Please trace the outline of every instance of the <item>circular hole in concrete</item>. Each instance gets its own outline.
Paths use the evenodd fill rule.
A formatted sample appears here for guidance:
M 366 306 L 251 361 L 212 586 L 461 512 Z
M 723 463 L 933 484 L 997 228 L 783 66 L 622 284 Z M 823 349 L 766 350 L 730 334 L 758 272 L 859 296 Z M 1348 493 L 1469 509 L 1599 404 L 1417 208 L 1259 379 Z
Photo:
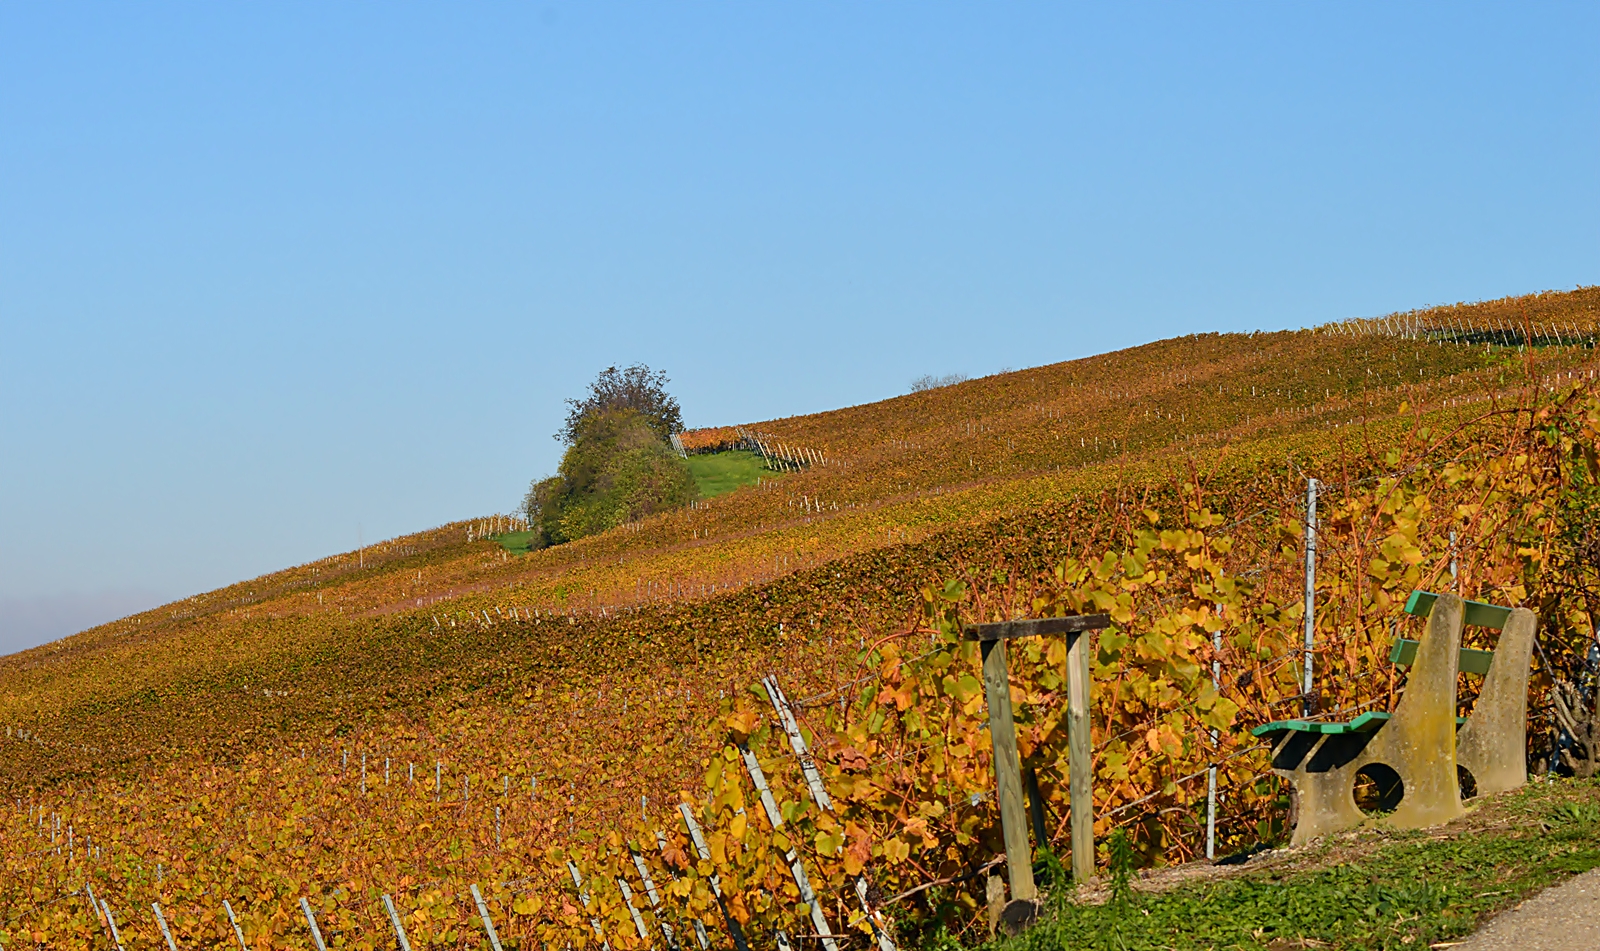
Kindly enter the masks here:
M 1403 799 L 1404 789 L 1402 779 L 1395 770 L 1383 763 L 1371 763 L 1357 771 L 1354 782 L 1353 797 L 1358 808 L 1364 813 L 1370 815 L 1377 813 L 1394 811 Z
M 1478 792 L 1475 778 L 1470 770 L 1466 767 L 1458 764 L 1457 769 L 1458 787 L 1460 799 L 1464 801 L 1476 797 Z

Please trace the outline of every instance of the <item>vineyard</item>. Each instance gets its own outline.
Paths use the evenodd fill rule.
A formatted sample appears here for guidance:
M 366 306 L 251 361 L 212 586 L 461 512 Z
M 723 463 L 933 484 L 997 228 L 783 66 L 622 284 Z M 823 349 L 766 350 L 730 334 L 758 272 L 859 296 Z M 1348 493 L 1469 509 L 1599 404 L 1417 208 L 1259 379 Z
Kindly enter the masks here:
M 875 405 L 718 431 L 690 449 L 750 438 L 784 463 L 759 485 L 555 549 L 514 556 L 493 539 L 520 526 L 506 517 L 454 524 L 216 591 L 0 661 L 0 776 L 8 807 L 0 821 L 0 946 L 209 947 L 394 947 L 400 930 L 413 947 L 875 947 L 982 941 L 1000 834 L 976 645 L 961 634 L 973 622 L 1109 612 L 1092 654 L 1095 841 L 1124 829 L 1143 863 L 1179 862 L 1204 854 L 1208 771 L 1216 768 L 1218 849 L 1224 854 L 1283 837 L 1284 794 L 1248 728 L 1308 703 L 1336 718 L 1390 705 L 1401 684 L 1386 655 L 1413 588 L 1536 607 L 1542 620 L 1537 690 L 1583 650 L 1594 566 L 1574 539 L 1587 523 L 1600 421 L 1591 361 L 1600 297 L 1592 288 L 1279 334 L 1201 336 L 924 391 Z M 1060 884 L 1068 842 L 1063 642 L 1016 641 L 1010 667 L 1023 765 L 1037 786 L 1033 831 L 1045 879 Z M 1317 697 L 1300 691 L 1305 479 L 1322 484 L 1316 603 Z

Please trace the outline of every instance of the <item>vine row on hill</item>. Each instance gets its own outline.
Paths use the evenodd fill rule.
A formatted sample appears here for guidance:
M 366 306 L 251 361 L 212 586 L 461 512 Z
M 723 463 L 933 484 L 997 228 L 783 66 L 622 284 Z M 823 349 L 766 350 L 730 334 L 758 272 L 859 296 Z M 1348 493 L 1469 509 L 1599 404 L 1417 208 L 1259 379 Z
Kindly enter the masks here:
M 982 928 L 983 874 L 1001 850 L 976 649 L 960 632 L 972 622 L 1107 611 L 1114 625 L 1098 637 L 1092 657 L 1096 841 L 1123 827 L 1146 862 L 1184 861 L 1201 849 L 1202 774 L 1220 770 L 1222 847 L 1236 850 L 1282 836 L 1282 791 L 1248 729 L 1300 703 L 1301 492 L 1307 473 L 1323 482 L 1317 601 L 1318 707 L 1334 716 L 1391 704 L 1401 680 L 1385 658 L 1410 590 L 1454 587 L 1470 598 L 1536 607 L 1542 622 L 1537 692 L 1594 637 L 1583 594 L 1597 589 L 1584 544 L 1594 512 L 1600 401 L 1584 386 L 1543 401 L 1538 389 L 1472 417 L 1436 413 L 1290 459 L 1269 443 L 1209 469 L 1174 470 L 1052 502 L 890 553 L 872 552 L 761 588 L 653 616 L 524 618 L 485 624 L 468 655 L 418 617 L 393 618 L 385 657 L 436 673 L 407 683 L 475 682 L 486 700 L 418 716 L 399 711 L 295 744 L 243 744 L 222 761 L 201 749 L 122 779 L 99 775 L 19 793 L 0 831 L 0 946 L 90 944 L 106 927 L 85 886 L 120 912 L 126 945 L 162 941 L 148 907 L 157 902 L 181 947 L 225 941 L 227 898 L 251 947 L 310 947 L 298 900 L 308 898 L 324 932 L 351 948 L 393 944 L 381 896 L 392 896 L 413 942 L 431 947 L 472 947 L 481 927 L 469 886 L 478 884 L 507 947 L 658 946 L 664 923 L 685 947 L 702 928 L 719 945 L 819 944 L 824 925 L 844 944 L 915 943 L 941 929 L 972 938 Z M 1038 775 L 1050 848 L 1066 847 L 1063 643 L 1045 637 L 1017 643 L 1011 666 L 1023 765 Z M 320 654 L 336 674 L 369 678 L 320 698 L 327 723 L 396 687 L 368 652 L 340 653 L 335 635 Z M 781 710 L 793 710 L 809 760 L 781 727 Z M 51 742 L 31 734 L 7 739 L 7 755 Z M 785 708 L 760 681 L 770 672 L 794 702 Z M 289 672 L 315 684 L 326 675 L 311 662 Z M 538 653 L 511 666 L 494 656 L 508 648 Z M 703 674 L 691 687 L 669 675 L 681 667 Z

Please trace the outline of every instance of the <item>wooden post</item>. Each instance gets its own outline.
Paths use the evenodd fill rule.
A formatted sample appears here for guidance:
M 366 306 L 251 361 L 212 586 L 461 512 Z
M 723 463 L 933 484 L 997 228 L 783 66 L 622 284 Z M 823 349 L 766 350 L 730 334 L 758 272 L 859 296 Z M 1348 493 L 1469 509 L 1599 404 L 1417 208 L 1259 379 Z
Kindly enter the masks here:
M 1043 802 L 1036 769 L 1031 767 L 1025 771 L 1023 777 L 1028 799 L 1029 816 L 1036 844 L 1042 848 L 1048 843 L 1048 833 L 1046 827 Z
M 1317 711 L 1314 693 L 1314 646 L 1317 496 L 1318 484 L 1317 479 L 1309 478 L 1307 484 L 1305 533 L 1304 602 L 1303 616 L 1304 632 L 1303 680 L 1302 686 L 1304 715 L 1309 717 Z
M 1085 632 L 1071 637 L 1067 660 L 1068 690 L 1069 799 L 1073 878 L 1080 885 L 1094 879 L 1095 860 L 1091 745 L 1089 643 Z
M 1207 860 L 1215 860 L 1217 789 L 1217 768 L 1219 732 L 1215 729 L 1210 730 L 1212 761 L 1207 770 L 1208 781 L 1207 786 L 1206 854 Z M 1220 630 L 1213 632 L 1213 649 L 1212 672 L 1213 687 L 1220 693 L 1220 655 L 1222 647 Z
M 1031 858 L 1025 816 L 1024 798 L 1010 696 L 1005 640 L 998 639 L 982 643 L 982 671 L 988 709 L 993 756 L 1011 896 L 1012 900 L 1033 900 L 1037 894 L 1031 867 Z
M 493 951 L 503 951 L 501 944 L 485 903 L 476 884 L 471 884 L 470 889 L 492 947 Z
M 988 932 L 991 937 L 995 935 L 999 926 L 1005 903 L 1005 887 L 1001 877 L 991 869 L 985 875 L 985 892 Z
M 382 901 L 402 951 L 412 951 L 409 941 L 400 918 L 389 894 L 382 894 Z
M 1088 648 L 1084 633 L 1109 627 L 1110 615 L 1098 614 L 983 624 L 967 627 L 966 638 L 980 642 L 983 659 L 983 677 L 989 712 L 989 720 L 1012 900 L 1035 900 L 1037 891 L 1032 878 L 1023 793 L 1010 698 L 1004 641 L 1017 638 L 1057 633 L 1067 635 L 1069 797 L 1074 879 L 1081 884 L 1093 877 L 1094 858 L 1089 706 L 1090 702 Z
M 300 900 L 302 910 L 315 944 L 317 951 L 327 951 L 326 947 L 308 900 L 303 896 Z
M 739 923 L 729 910 L 720 888 L 720 877 L 714 874 L 709 878 L 713 893 L 724 916 L 725 922 L 734 941 L 737 951 L 751 951 Z M 679 809 L 697 853 L 702 860 L 710 862 L 711 852 L 700 828 L 688 804 L 680 803 Z
M 825 951 L 840 951 L 799 856 L 791 847 L 785 854 L 801 900 L 808 906 L 810 917 Z M 775 800 L 766 782 L 758 760 L 745 743 L 738 746 L 749 776 L 757 790 L 769 822 L 774 831 L 782 827 L 783 819 Z
M 241 928 L 230 903 L 226 900 L 223 901 L 224 907 L 237 939 L 240 945 L 241 951 L 249 951 Z

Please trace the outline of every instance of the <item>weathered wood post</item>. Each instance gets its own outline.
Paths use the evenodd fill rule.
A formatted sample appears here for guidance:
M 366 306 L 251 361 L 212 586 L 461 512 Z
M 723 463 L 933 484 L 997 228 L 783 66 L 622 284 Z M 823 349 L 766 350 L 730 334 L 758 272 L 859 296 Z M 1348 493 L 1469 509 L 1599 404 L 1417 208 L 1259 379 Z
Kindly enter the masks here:
M 713 874 L 710 879 L 713 895 L 717 900 L 723 914 L 725 923 L 738 951 L 751 951 L 739 923 L 729 910 L 721 890 L 719 877 Z M 688 804 L 680 803 L 679 810 L 697 853 L 701 860 L 710 862 L 711 856 L 709 846 Z
M 1034 900 L 1037 894 L 1031 867 L 1032 861 L 1024 810 L 1024 795 L 1009 688 L 1009 681 L 1004 634 L 993 639 L 981 641 L 983 682 L 985 689 L 993 751 L 993 761 L 1012 900 Z
M 1023 776 L 1028 799 L 1029 816 L 1035 842 L 1043 844 L 1048 841 L 1048 832 L 1046 826 L 1042 796 L 1035 767 L 1030 767 Z
M 1094 859 L 1089 713 L 1089 663 L 1085 632 L 1109 627 L 1110 615 L 1098 614 L 973 625 L 966 628 L 966 639 L 979 641 L 983 659 L 983 674 L 1012 901 L 1034 901 L 1038 895 L 1032 874 L 1032 856 L 1028 841 L 1028 819 L 1024 804 L 1025 789 L 1020 768 L 1010 694 L 1005 641 L 1017 638 L 1058 633 L 1068 635 L 1067 670 L 1068 698 L 1069 789 L 1074 879 L 1081 883 L 1093 877 Z
M 836 941 L 799 856 L 791 847 L 785 854 L 801 900 L 808 906 L 810 918 L 825 951 L 840 951 Z M 748 773 L 758 793 L 770 825 L 774 831 L 782 827 L 785 821 L 767 784 L 758 759 L 745 743 L 739 743 L 738 747 Z
M 1304 633 L 1303 684 L 1303 714 L 1308 717 L 1316 713 L 1314 686 L 1316 534 L 1318 480 L 1308 477 L 1307 484 L 1305 533 L 1304 604 L 1303 615 Z
M 400 947 L 402 951 L 411 951 L 411 946 L 400 917 L 391 897 L 387 894 L 383 894 L 381 899 L 386 912 Z
M 493 951 L 503 951 L 497 932 L 493 924 L 485 902 L 475 882 L 470 887 L 471 894 L 474 900 L 491 945 Z
M 1095 857 L 1093 826 L 1092 754 L 1090 711 L 1091 699 L 1089 641 L 1082 633 L 1110 626 L 1109 614 L 1084 616 L 1086 624 L 1079 632 L 1069 633 L 1067 660 L 1070 833 L 1074 882 L 1082 884 L 1094 879 Z
M 224 900 L 223 904 L 229 920 L 240 946 L 241 951 L 250 951 L 245 939 L 241 927 L 229 901 Z

